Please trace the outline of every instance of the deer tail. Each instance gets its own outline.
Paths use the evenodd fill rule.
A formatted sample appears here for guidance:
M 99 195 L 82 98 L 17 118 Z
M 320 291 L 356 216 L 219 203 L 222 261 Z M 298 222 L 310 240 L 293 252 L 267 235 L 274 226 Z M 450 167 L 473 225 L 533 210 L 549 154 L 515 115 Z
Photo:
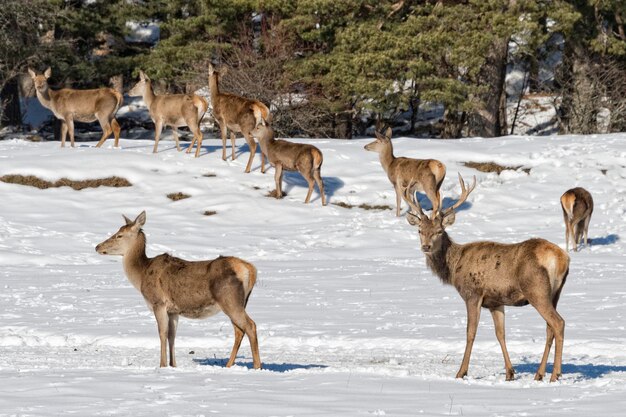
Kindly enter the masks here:
M 321 166 L 323 162 L 323 155 L 321 151 L 318 149 L 316 147 L 313 153 L 313 168 L 316 169 L 320 169 Z
M 250 107 L 254 114 L 257 127 L 259 124 L 266 125 L 271 124 L 271 114 L 268 107 L 263 103 L 259 101 L 253 101 Z
M 573 194 L 569 193 L 565 193 L 561 198 L 561 203 L 563 210 L 567 217 L 570 222 L 573 220 L 573 212 L 575 201 L 575 197 Z
M 193 95 L 192 98 L 193 105 L 197 108 L 199 121 L 200 120 L 201 120 L 205 113 L 207 112 L 208 108 L 208 101 L 203 97 L 197 95 Z
M 120 92 L 115 89 L 111 89 L 116 98 L 117 102 L 116 108 L 115 109 L 114 114 L 117 113 L 123 102 L 123 96 Z

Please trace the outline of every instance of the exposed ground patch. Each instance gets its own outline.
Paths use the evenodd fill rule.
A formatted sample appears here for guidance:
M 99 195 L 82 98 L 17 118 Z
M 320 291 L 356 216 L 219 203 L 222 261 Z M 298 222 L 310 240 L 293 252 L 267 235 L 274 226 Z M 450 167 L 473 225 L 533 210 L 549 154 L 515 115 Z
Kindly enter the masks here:
M 358 208 L 366 210 L 393 210 L 391 209 L 393 208 L 388 205 L 372 205 L 365 203 L 358 205 L 358 206 L 343 202 L 334 202 L 331 204 L 347 209 Z
M 81 190 L 87 188 L 96 188 L 101 186 L 114 187 L 128 187 L 132 185 L 129 181 L 124 178 L 114 176 L 100 179 L 78 180 L 71 180 L 67 178 L 62 178 L 54 182 L 51 182 L 32 175 L 5 175 L 0 177 L 0 181 L 7 183 L 31 186 L 41 189 L 53 188 L 67 186 L 72 188 L 75 190 Z
M 496 172 L 499 176 L 502 171 L 507 170 L 518 170 L 520 169 L 526 173 L 530 175 L 531 168 L 522 168 L 522 166 L 505 166 L 498 164 L 494 162 L 477 162 L 470 161 L 462 163 L 467 167 L 479 170 L 479 171 L 489 173 Z
M 207 216 L 211 216 L 217 214 L 217 212 L 212 210 L 208 210 L 204 211 L 203 215 Z
M 167 197 L 174 201 L 182 200 L 183 199 L 190 198 L 191 196 L 187 194 L 180 192 L 176 192 L 178 193 L 171 193 L 167 195 Z
M 217 175 L 215 173 L 209 172 L 204 174 L 203 173 L 203 177 L 216 177 Z

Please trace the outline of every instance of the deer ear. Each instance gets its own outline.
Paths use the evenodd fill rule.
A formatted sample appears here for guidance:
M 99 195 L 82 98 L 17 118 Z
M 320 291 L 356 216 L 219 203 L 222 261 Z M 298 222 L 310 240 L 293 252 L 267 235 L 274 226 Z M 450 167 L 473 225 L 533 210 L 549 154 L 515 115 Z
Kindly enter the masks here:
M 385 133 L 385 135 L 386 139 L 391 140 L 392 134 L 392 128 L 390 127 L 388 127 Z
M 146 211 L 144 210 L 143 212 L 138 215 L 134 222 L 134 223 L 140 227 L 144 225 L 146 221 Z
M 132 225 L 133 223 L 133 221 L 129 219 L 129 218 L 124 215 L 122 215 L 125 221 L 126 225 Z
M 34 72 L 32 69 L 28 68 L 28 72 L 32 79 L 33 77 L 33 80 L 36 76 L 35 70 Z
M 44 75 L 46 79 L 50 78 L 52 74 L 51 68 L 49 66 L 45 71 L 43 75 Z
M 442 222 L 442 226 L 445 228 L 454 224 L 455 220 L 455 212 L 453 211 L 451 211 L 443 217 Z

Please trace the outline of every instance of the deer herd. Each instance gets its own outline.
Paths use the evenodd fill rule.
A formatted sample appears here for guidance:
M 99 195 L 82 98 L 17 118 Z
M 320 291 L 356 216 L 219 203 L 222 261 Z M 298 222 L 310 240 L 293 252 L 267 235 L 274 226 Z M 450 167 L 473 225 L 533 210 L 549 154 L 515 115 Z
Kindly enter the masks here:
M 402 199 L 408 204 L 407 220 L 410 225 L 416 226 L 427 265 L 442 283 L 454 286 L 465 303 L 467 312 L 466 347 L 456 378 L 462 378 L 467 375 L 472 348 L 482 307 L 490 311 L 504 359 L 506 380 L 514 379 L 514 370 L 505 343 L 504 306 L 533 306 L 547 324 L 545 349 L 534 379 L 543 380 L 553 341 L 556 348 L 550 382 L 556 381 L 561 374 L 565 322 L 556 309 L 569 269 L 569 248 L 577 251 L 582 239 L 588 245 L 588 228 L 593 208 L 593 200 L 588 190 L 578 187 L 566 191 L 560 198 L 565 225 L 566 251 L 546 240 L 536 238 L 513 244 L 488 241 L 479 241 L 462 244 L 455 243 L 445 230 L 455 222 L 456 213 L 476 187 L 476 177 L 469 186 L 459 174 L 461 196 L 452 206 L 443 207 L 440 189 L 446 174 L 446 166 L 436 159 L 414 159 L 394 156 L 390 130 L 376 133 L 376 139 L 365 146 L 366 150 L 378 153 L 380 162 L 396 193 L 396 216 L 400 216 Z M 233 366 L 244 334 L 249 339 L 255 370 L 261 367 L 255 323 L 248 315 L 245 309 L 258 274 L 254 265 L 236 257 L 225 257 L 204 261 L 188 261 L 165 254 L 150 258 L 146 254 L 146 237 L 142 230 L 146 220 L 145 210 L 134 221 L 124 217 L 125 223 L 117 232 L 95 247 L 98 254 L 123 256 L 123 268 L 131 283 L 142 295 L 155 316 L 161 345 L 160 366 L 176 366 L 174 344 L 179 316 L 201 319 L 223 311 L 233 323 L 235 339 L 227 367 Z M 219 79 L 226 74 L 226 68 L 217 70 L 209 64 L 209 90 L 213 116 L 220 129 L 223 161 L 227 159 L 226 144 L 228 132 L 231 140 L 231 159 L 235 159 L 235 133 L 242 133 L 250 151 L 245 172 L 250 172 L 258 141 L 261 149 L 261 172 L 265 173 L 265 158 L 275 168 L 276 198 L 281 198 L 283 170 L 300 172 L 309 185 L 305 203 L 309 203 L 316 183 L 320 193 L 322 205 L 327 203 L 320 169 L 323 162 L 322 152 L 315 146 L 276 139 L 271 125 L 272 119 L 269 108 L 260 101 L 219 91 Z M 118 147 L 120 128 L 115 116 L 123 100 L 122 93 L 110 88 L 83 90 L 66 89 L 52 90 L 47 84 L 52 72 L 49 67 L 42 75 L 29 69 L 39 102 L 61 120 L 61 147 L 69 132 L 72 148 L 74 144 L 74 121 L 87 122 L 98 121 L 103 131 L 98 147 L 112 134 Z M 177 149 L 181 150 L 176 127 L 187 126 L 193 135 L 187 154 L 196 146 L 195 157 L 199 156 L 202 144 L 201 120 L 209 109 L 209 101 L 195 94 L 155 94 L 150 77 L 140 70 L 139 80 L 129 92 L 129 96 L 142 96 L 155 127 L 155 142 L 153 152 L 157 152 L 160 135 L 163 127 L 172 126 Z M 433 205 L 429 215 L 425 213 L 416 195 L 417 191 L 423 192 Z

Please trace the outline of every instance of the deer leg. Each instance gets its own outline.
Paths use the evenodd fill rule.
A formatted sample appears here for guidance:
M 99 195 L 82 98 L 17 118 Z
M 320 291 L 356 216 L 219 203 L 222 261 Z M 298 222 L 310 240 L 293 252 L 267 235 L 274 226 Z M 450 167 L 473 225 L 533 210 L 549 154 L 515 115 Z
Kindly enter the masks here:
M 540 365 L 535 375 L 534 379 L 537 381 L 542 381 L 546 371 L 547 363 L 552 344 L 555 336 L 551 326 L 547 324 L 546 329 L 546 343 L 544 351 Z M 562 286 L 554 296 L 552 304 L 555 310 L 558 303 Z
M 115 140 L 114 143 L 114 147 L 118 148 L 119 144 L 119 140 L 120 136 L 121 128 L 119 124 L 115 118 L 114 117 L 111 121 L 111 125 L 113 132 Z
M 262 147 L 261 150 L 261 173 L 265 173 L 266 169 L 265 170 L 266 157 L 265 152 L 264 154 Z
M 591 217 L 592 216 L 589 216 L 585 218 L 584 223 L 584 242 L 585 246 L 588 246 L 588 229 Z
M 466 345 L 464 355 L 461 366 L 455 378 L 462 378 L 467 375 L 471 353 L 477 330 L 480 314 L 480 310 L 482 303 L 482 298 L 474 298 L 466 301 L 467 315 L 467 328 Z
M 100 147 L 106 140 L 113 131 L 111 124 L 109 120 L 106 116 L 103 116 L 96 114 L 96 116 L 102 129 L 103 133 L 101 138 L 97 144 L 96 143 L 96 147 Z M 117 146 L 117 143 L 114 145 Z
M 74 122 L 72 118 L 70 117 L 68 118 L 66 118 L 67 127 L 69 132 L 71 147 L 73 147 L 75 146 L 74 135 Z
M 222 143 L 222 158 L 225 162 L 226 158 L 226 141 L 227 129 L 226 125 L 223 121 L 221 124 L 220 122 L 220 132 Z
M 253 361 L 253 365 L 255 369 L 260 369 L 261 367 L 256 330 L 256 324 L 247 314 L 244 308 L 245 301 L 245 297 L 243 293 L 243 288 L 240 286 L 236 288 L 225 288 L 215 295 L 217 300 L 223 311 L 231 320 L 235 327 L 239 328 L 248 337 L 252 351 Z M 233 347 L 233 351 L 236 356 L 235 346 L 238 348 L 236 339 Z M 231 353 L 231 361 L 233 358 L 233 353 Z M 234 300 L 233 296 L 239 298 Z M 228 297 L 226 300 L 224 296 Z
M 440 195 L 439 190 L 436 189 L 436 184 L 434 179 L 430 182 L 430 186 L 425 187 L 425 193 L 428 198 L 431 202 L 432 206 L 432 213 L 437 213 L 439 209 L 440 199 Z
M 179 135 L 176 129 L 176 127 L 172 127 L 172 134 L 174 138 L 176 147 L 179 152 L 181 151 L 179 139 Z M 195 141 L 195 138 L 194 139 Z
M 158 118 L 155 122 L 155 143 L 153 149 L 153 153 L 157 153 L 159 140 L 160 140 L 160 136 L 163 126 L 163 122 L 159 119 Z
M 562 358 L 562 354 L 565 323 L 563 319 L 554 308 L 553 303 L 546 299 L 539 300 L 528 300 L 537 310 L 546 322 L 548 327 L 546 346 L 540 366 L 535 377 L 536 381 L 541 379 L 547 365 L 547 361 L 553 337 L 555 341 L 555 356 L 553 369 L 550 382 L 554 382 L 561 376 Z
M 276 162 L 275 167 L 275 174 L 276 196 L 274 196 L 278 199 L 281 199 L 283 195 L 282 192 L 282 184 L 283 168 L 282 164 Z
M 320 192 L 322 201 L 322 205 L 325 206 L 326 204 L 326 197 L 325 197 L 323 181 L 321 177 L 320 169 L 319 167 L 315 169 L 314 170 L 313 174 L 318 187 L 318 188 Z
M 506 375 L 506 380 L 510 381 L 514 379 L 514 370 L 510 360 L 505 341 L 505 317 L 504 306 L 500 306 L 490 310 L 494 323 L 496 336 L 501 348 L 503 355 L 505 363 Z
M 169 314 L 168 319 L 168 340 L 169 346 L 170 360 L 169 365 L 176 368 L 175 351 L 175 340 L 178 322 L 179 316 L 178 314 Z
M 153 310 L 157 323 L 158 330 L 160 341 L 160 367 L 167 367 L 167 350 L 168 328 L 169 319 L 168 314 L 164 305 L 153 305 Z
M 63 120 L 61 120 L 61 147 L 65 147 L 65 143 L 68 130 L 68 128 L 67 123 Z
M 399 217 L 400 216 L 401 208 L 401 199 L 402 193 L 400 189 L 400 185 L 398 184 L 394 184 L 394 188 L 396 193 L 396 206 L 397 204 L 396 212 L 396 216 Z
M 251 168 L 252 163 L 256 152 L 257 145 L 254 139 L 250 134 L 249 132 L 244 134 L 244 137 L 250 149 L 250 154 L 248 162 L 246 168 L 245 173 L 249 173 Z
M 307 163 L 307 167 L 298 167 L 300 172 L 308 184 L 308 189 L 307 194 L 305 200 L 305 204 L 309 204 L 310 200 L 314 187 L 315 183 L 311 167 Z
M 231 160 L 235 161 L 235 154 L 236 140 L 236 136 L 234 132 L 232 131 L 230 132 L 231 146 Z
M 237 354 L 241 344 L 244 334 L 244 333 L 238 326 L 233 323 L 233 325 L 235 333 L 235 339 L 234 343 L 229 360 L 226 365 L 226 367 L 230 367 L 235 363 L 236 357 Z

